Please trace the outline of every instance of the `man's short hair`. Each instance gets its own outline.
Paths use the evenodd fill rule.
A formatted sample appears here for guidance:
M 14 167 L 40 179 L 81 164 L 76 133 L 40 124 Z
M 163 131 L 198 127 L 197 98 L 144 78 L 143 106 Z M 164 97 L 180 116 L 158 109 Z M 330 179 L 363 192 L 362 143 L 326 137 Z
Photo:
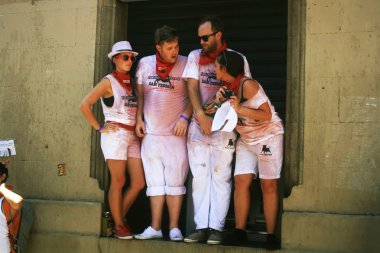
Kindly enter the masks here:
M 213 32 L 217 32 L 221 31 L 224 36 L 224 27 L 223 23 L 220 18 L 216 17 L 218 16 L 211 15 L 210 16 L 206 16 L 202 18 L 199 24 L 199 26 L 207 22 L 210 22 L 211 24 L 212 30 Z
M 165 25 L 161 27 L 156 29 L 154 37 L 155 37 L 155 41 L 156 45 L 163 45 L 165 41 L 166 42 L 170 42 L 178 40 L 178 35 L 176 29 L 173 28 Z
M 2 181 L 0 181 L 0 183 L 6 182 L 6 181 L 8 177 L 8 170 L 5 166 L 5 165 L 0 162 L 0 176 L 4 174 L 6 174 L 6 178 Z

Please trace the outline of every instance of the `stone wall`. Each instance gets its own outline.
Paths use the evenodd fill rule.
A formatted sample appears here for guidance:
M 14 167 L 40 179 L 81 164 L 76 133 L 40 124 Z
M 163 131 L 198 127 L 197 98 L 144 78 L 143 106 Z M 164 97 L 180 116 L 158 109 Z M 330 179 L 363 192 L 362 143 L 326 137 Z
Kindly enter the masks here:
M 10 172 L 11 176 L 10 181 L 25 198 L 80 200 L 103 200 L 103 195 L 94 179 L 90 179 L 89 172 L 91 141 L 90 127 L 84 119 L 78 108 L 81 100 L 94 84 L 94 64 L 97 15 L 97 0 L 78 0 L 22 1 L 0 1 L 0 59 L 1 63 L 0 74 L 0 99 L 2 103 L 0 110 L 0 138 L 15 138 L 17 154 L 12 161 Z M 66 176 L 58 177 L 57 165 L 65 162 L 67 170 Z
M 378 107 L 380 103 L 380 70 L 379 66 L 380 52 L 380 2 L 375 0 L 358 1 L 360 0 L 315 1 L 302 1 L 300 13 L 305 12 L 304 49 L 304 66 L 299 66 L 304 72 L 304 93 L 295 100 L 304 102 L 303 141 L 303 161 L 299 173 L 302 177 L 300 185 L 293 188 L 290 197 L 284 201 L 283 229 L 282 234 L 285 247 L 340 252 L 376 252 L 376 235 L 380 233 L 380 214 L 379 189 L 380 175 L 378 168 L 380 161 L 380 138 L 379 123 L 380 115 Z

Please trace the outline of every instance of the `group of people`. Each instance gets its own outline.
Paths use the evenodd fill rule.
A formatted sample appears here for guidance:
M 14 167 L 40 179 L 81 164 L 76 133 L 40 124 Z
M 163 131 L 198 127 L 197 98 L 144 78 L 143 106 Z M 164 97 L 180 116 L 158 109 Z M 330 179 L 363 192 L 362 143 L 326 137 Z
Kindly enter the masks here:
M 176 30 L 167 26 L 159 27 L 154 33 L 156 53 L 141 59 L 137 66 L 135 79 L 131 78 L 130 71 L 138 53 L 134 51 L 128 41 L 121 41 L 114 44 L 108 56 L 114 66 L 114 71 L 102 79 L 81 102 L 80 109 L 88 121 L 101 135 L 101 147 L 111 175 L 111 182 L 108 196 L 110 209 L 115 223 L 114 232 L 115 236 L 122 239 L 154 239 L 163 237 L 161 226 L 163 208 L 166 202 L 169 213 L 169 238 L 173 241 L 183 241 L 188 243 L 205 242 L 209 244 L 220 244 L 230 201 L 232 180 L 232 164 L 233 154 L 236 150 L 236 162 L 234 174 L 234 200 L 236 224 L 233 234 L 230 240 L 232 244 L 241 244 L 247 241 L 246 226 L 250 205 L 250 189 L 253 179 L 259 176 L 263 193 L 264 211 L 266 222 L 268 247 L 278 247 L 278 242 L 274 236 L 279 202 L 277 183 L 281 173 L 284 128 L 281 121 L 260 84 L 251 78 L 248 62 L 242 54 L 228 48 L 224 37 L 224 28 L 220 18 L 210 16 L 202 19 L 198 27 L 198 38 L 202 48 L 191 52 L 187 57 L 179 55 L 179 38 Z M 151 206 L 151 225 L 141 233 L 134 235 L 128 226 L 125 216 L 140 191 L 146 186 Z M 186 193 L 185 181 L 190 167 L 193 176 L 192 185 L 192 193 L 196 231 L 184 238 L 178 226 L 178 222 L 184 194 Z M 220 105 L 227 100 L 240 118 L 235 130 L 241 135 L 237 140 L 237 132 L 211 131 L 213 117 Z M 94 115 L 91 108 L 100 98 L 105 122 L 101 124 Z M 131 183 L 124 194 L 122 194 L 127 169 Z M 233 90 L 233 95 L 228 98 L 224 96 L 227 90 Z

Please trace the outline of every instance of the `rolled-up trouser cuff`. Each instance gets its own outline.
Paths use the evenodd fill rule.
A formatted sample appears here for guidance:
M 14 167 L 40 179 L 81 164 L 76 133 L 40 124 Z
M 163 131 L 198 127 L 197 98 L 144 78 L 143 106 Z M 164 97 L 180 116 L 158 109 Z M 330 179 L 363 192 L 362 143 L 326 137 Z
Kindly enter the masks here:
M 151 186 L 147 188 L 146 195 L 149 196 L 160 196 L 165 195 L 165 186 Z
M 186 192 L 186 187 L 184 186 L 179 186 L 175 187 L 165 186 L 165 191 L 166 195 L 184 195 Z

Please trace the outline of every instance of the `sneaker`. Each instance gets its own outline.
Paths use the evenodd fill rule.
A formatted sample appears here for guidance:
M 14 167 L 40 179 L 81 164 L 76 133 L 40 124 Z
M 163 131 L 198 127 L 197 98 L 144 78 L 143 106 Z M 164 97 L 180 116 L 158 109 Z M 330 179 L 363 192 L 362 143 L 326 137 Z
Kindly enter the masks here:
M 235 228 L 231 235 L 230 236 L 226 238 L 225 243 L 226 245 L 230 245 L 235 246 L 244 245 L 248 241 L 246 232 L 245 230 L 237 229 Z
M 178 228 L 174 228 L 170 230 L 169 235 L 171 241 L 182 241 L 184 239 L 182 234 L 180 230 Z
M 114 236 L 120 239 L 131 239 L 133 238 L 133 234 L 132 233 L 127 227 L 123 226 L 122 227 L 116 228 L 114 230 Z
M 207 239 L 207 229 L 200 229 L 195 232 L 191 234 L 184 239 L 184 242 L 190 243 L 205 242 Z
M 210 232 L 209 239 L 208 237 L 207 244 L 215 245 L 220 244 L 221 244 L 222 240 L 222 234 L 221 232 L 217 230 L 211 229 Z
M 277 240 L 275 235 L 273 234 L 267 234 L 267 238 L 266 247 L 267 250 L 276 250 L 281 248 L 280 246 L 280 242 Z
M 150 226 L 146 229 L 145 229 L 143 233 L 135 235 L 134 238 L 143 240 L 150 239 L 158 239 L 163 238 L 163 235 L 161 230 L 157 231 Z

